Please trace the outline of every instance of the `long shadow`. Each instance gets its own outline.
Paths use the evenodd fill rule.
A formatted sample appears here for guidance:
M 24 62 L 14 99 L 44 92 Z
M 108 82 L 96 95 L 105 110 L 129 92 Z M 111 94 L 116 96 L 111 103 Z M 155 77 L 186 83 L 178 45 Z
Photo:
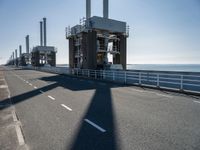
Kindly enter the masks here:
M 82 120 L 82 124 L 79 127 L 78 131 L 77 131 L 75 136 L 72 140 L 71 146 L 66 149 L 75 150 L 115 150 L 120 149 L 120 145 L 118 144 L 121 142 L 117 142 L 117 134 L 115 116 L 115 112 L 113 106 L 111 92 L 110 87 L 105 87 L 107 88 L 97 88 L 95 93 L 88 107 L 86 112 L 83 116 Z M 86 122 L 85 119 L 87 119 L 98 125 L 103 128 L 107 132 L 102 132 Z
M 115 112 L 113 106 L 112 98 L 111 93 L 111 88 L 117 87 L 120 85 L 110 84 L 103 86 L 96 84 L 90 84 L 86 82 L 81 82 L 78 80 L 73 80 L 72 78 L 59 75 L 54 75 L 56 76 L 44 77 L 39 79 L 45 81 L 52 83 L 52 84 L 43 87 L 29 92 L 25 93 L 12 97 L 12 104 L 15 105 L 22 102 L 27 100 L 40 94 L 40 90 L 45 92 L 54 89 L 58 87 L 62 87 L 74 91 L 78 91 L 91 89 L 95 89 L 96 91 L 93 97 L 90 102 L 86 111 L 82 118 L 82 121 L 77 132 L 76 131 L 75 137 L 72 138 L 70 145 L 66 146 L 67 149 L 76 150 L 103 150 L 101 149 L 110 150 L 117 150 L 121 148 L 118 141 L 115 117 Z M 106 130 L 106 132 L 102 132 L 86 122 L 84 119 L 88 119 Z M 4 105 L 6 107 L 0 107 L 0 110 L 7 108 L 10 101 L 10 99 L 6 99 L 2 101 L 1 100 L 0 105 Z
M 44 92 L 51 90 L 57 87 L 57 84 L 55 83 L 50 85 L 37 89 L 38 90 L 33 90 L 29 92 L 24 93 L 16 96 L 14 96 L 11 98 L 12 102 L 12 105 L 15 105 L 22 102 L 30 99 L 31 98 L 41 94 L 40 90 L 42 90 Z M 5 99 L 1 101 L 0 102 L 0 110 L 6 109 L 6 108 L 11 106 L 10 103 L 10 99 L 8 98 L 6 99 Z
M 66 149 L 69 150 L 103 150 L 101 149 L 108 150 L 116 150 L 120 149 L 120 145 L 117 137 L 116 121 L 115 112 L 113 106 L 111 91 L 111 88 L 118 87 L 120 86 L 116 84 L 109 84 L 104 86 L 100 86 L 96 85 L 96 86 L 88 84 L 80 84 L 80 81 L 74 79 L 71 83 L 72 78 L 70 78 L 70 83 L 69 80 L 65 80 L 65 82 L 63 82 L 63 76 L 53 76 L 51 77 L 44 77 L 40 79 L 49 82 L 55 82 L 60 84 L 58 85 L 73 91 L 77 91 L 91 89 L 96 89 L 95 93 L 89 104 L 87 109 L 81 120 L 82 123 L 79 126 L 78 130 L 72 140 L 70 144 Z M 102 132 L 97 129 L 86 122 L 85 119 L 87 119 L 98 125 L 104 129 L 106 130 L 106 132 Z

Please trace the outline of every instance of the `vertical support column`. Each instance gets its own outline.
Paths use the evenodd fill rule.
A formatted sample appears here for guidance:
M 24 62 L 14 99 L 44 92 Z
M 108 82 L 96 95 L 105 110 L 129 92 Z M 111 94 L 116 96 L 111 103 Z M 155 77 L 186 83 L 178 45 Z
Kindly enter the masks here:
M 16 57 L 15 62 L 16 67 L 18 64 L 18 60 L 17 56 L 18 58 L 17 50 L 16 48 L 15 53 L 15 59 Z
M 14 63 L 15 58 L 14 53 L 13 51 L 12 56 L 13 60 L 12 65 L 14 65 L 15 61 Z
M 90 18 L 91 16 L 91 0 L 86 0 L 86 19 Z
M 17 52 L 17 49 L 15 49 L 15 56 L 16 60 L 18 56 Z
M 108 19 L 109 15 L 108 12 L 109 14 L 108 10 L 109 12 L 109 4 L 108 0 L 103 0 L 103 17 Z
M 87 64 L 86 68 L 91 69 L 96 69 L 97 65 L 97 61 L 96 59 L 97 55 L 96 50 L 97 52 L 97 40 L 96 42 L 97 36 L 97 32 L 95 31 L 91 31 L 93 32 L 88 32 L 87 39 Z
M 29 35 L 27 35 L 26 38 L 26 53 L 30 54 L 29 53 Z
M 19 45 L 19 57 L 21 57 L 22 53 L 22 47 L 23 46 Z
M 70 68 L 74 68 L 74 39 L 73 38 L 69 38 L 69 66 Z
M 40 46 L 43 46 L 43 23 L 44 22 L 40 21 Z
M 12 54 L 12 58 L 14 61 L 14 51 Z
M 26 53 L 29 54 L 29 35 L 27 35 L 26 38 Z M 28 54 L 28 57 L 26 61 L 26 64 L 29 64 L 30 62 L 30 58 Z
M 126 36 L 122 35 L 120 37 L 120 64 L 122 64 L 124 70 L 126 70 L 126 63 L 127 55 L 126 57 L 127 49 L 127 40 Z
M 43 18 L 43 24 L 44 36 L 44 46 L 46 46 L 47 42 L 47 41 L 46 37 L 47 39 L 46 34 L 46 18 Z

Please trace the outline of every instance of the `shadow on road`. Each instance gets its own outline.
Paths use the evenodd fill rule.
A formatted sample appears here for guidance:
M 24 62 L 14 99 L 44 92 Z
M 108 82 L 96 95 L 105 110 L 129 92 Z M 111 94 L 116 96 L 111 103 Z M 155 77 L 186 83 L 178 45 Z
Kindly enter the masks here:
M 95 93 L 88 107 L 86 112 L 83 116 L 82 120 L 82 124 L 80 125 L 75 137 L 72 141 L 71 147 L 66 148 L 68 149 L 73 150 L 92 150 L 90 149 L 99 150 L 103 150 L 101 149 L 110 150 L 115 150 L 119 149 L 119 144 L 117 145 L 117 134 L 115 117 L 115 113 L 112 100 L 111 91 L 109 87 L 107 87 L 102 89 L 98 88 L 97 88 Z M 93 127 L 86 122 L 85 123 L 84 119 L 88 119 L 93 122 L 97 124 L 107 131 L 106 132 L 102 132 Z
M 120 85 L 109 84 L 103 85 L 98 85 L 94 80 L 92 85 L 86 82 L 88 81 L 82 82 L 76 79 L 73 80 L 71 77 L 67 77 L 60 75 L 54 75 L 56 76 L 45 77 L 39 79 L 51 83 L 51 84 L 35 90 L 19 95 L 12 97 L 12 104 L 15 105 L 24 101 L 29 100 L 31 98 L 41 94 L 40 90 L 44 91 L 44 92 L 55 89 L 57 87 L 62 87 L 74 91 L 86 90 L 91 89 L 96 89 L 95 93 L 88 106 L 85 113 L 83 116 L 77 132 L 76 132 L 74 137 L 72 137 L 70 145 L 66 145 L 66 149 L 75 150 L 103 150 L 101 149 L 110 150 L 116 150 L 120 149 L 120 144 L 117 133 L 116 120 L 115 113 L 111 91 L 111 88 L 118 87 Z M 106 130 L 106 132 L 102 132 L 86 122 L 85 119 L 89 120 Z M 9 106 L 10 99 L 6 99 L 2 101 L 1 100 L 0 105 L 4 105 L 6 107 L 0 107 L 0 110 L 4 109 Z

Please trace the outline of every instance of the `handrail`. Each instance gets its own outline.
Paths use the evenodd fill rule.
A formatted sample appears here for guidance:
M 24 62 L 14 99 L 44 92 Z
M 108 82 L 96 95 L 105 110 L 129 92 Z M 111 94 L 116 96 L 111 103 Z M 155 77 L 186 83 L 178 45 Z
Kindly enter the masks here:
M 196 93 L 200 93 L 200 75 L 189 75 L 185 74 L 163 73 L 158 72 L 156 73 L 141 71 L 126 71 L 106 70 L 101 70 L 81 69 L 73 69 L 62 67 L 32 67 L 28 66 L 30 67 L 24 67 L 26 68 L 43 71 L 61 74 L 73 75 L 83 77 L 92 78 L 100 80 L 105 80 L 115 82 L 122 82 L 126 84 L 133 84 L 143 86 L 141 85 L 152 87 L 156 87 L 166 89 L 173 89 L 171 88 L 181 91 L 188 91 Z

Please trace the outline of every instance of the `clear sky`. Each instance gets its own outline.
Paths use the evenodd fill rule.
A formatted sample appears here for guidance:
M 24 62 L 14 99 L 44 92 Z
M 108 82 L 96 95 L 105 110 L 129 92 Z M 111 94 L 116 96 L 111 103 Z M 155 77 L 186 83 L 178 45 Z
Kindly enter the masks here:
M 200 64 L 200 0 L 109 0 L 110 5 L 109 8 L 110 10 L 109 14 L 110 18 L 127 22 L 130 27 L 130 36 L 128 40 L 127 56 L 128 58 L 127 63 L 132 64 L 183 64 Z M 39 35 L 39 22 L 43 17 L 47 17 L 47 44 L 57 47 L 58 51 L 57 56 L 57 63 L 68 63 L 68 43 L 65 37 L 65 29 L 68 25 L 72 26 L 79 23 L 79 19 L 85 16 L 85 0 L 0 0 L 0 64 L 5 63 L 15 49 L 19 49 L 20 43 L 23 47 L 22 51 L 25 52 L 25 37 L 28 33 L 30 36 L 30 47 L 38 45 L 40 40 Z M 92 15 L 102 16 L 102 6 L 103 0 L 92 0 Z

